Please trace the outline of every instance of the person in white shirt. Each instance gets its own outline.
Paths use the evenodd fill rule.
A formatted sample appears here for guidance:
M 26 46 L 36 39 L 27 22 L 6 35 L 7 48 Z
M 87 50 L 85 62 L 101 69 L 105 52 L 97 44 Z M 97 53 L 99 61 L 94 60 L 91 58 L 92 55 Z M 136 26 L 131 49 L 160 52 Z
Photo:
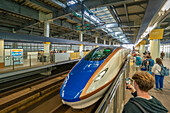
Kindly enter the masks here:
M 160 90 L 158 89 L 163 90 L 163 84 L 164 76 L 163 76 L 160 74 L 161 70 L 161 65 L 163 65 L 163 64 L 160 58 L 156 58 L 156 64 L 154 64 L 154 66 L 152 68 L 152 74 L 155 75 L 155 79 L 156 83 L 155 81 L 156 86 L 157 87 L 153 89 L 158 90 Z

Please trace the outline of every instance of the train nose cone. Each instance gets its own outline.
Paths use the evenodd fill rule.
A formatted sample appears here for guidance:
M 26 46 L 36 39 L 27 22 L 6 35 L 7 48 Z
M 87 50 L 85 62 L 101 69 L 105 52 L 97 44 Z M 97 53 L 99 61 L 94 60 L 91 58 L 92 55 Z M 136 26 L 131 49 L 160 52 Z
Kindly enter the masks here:
M 64 90 L 60 91 L 60 94 L 62 98 L 64 101 L 67 101 L 67 102 L 76 102 L 76 101 L 79 101 L 80 100 L 79 97 L 81 93 L 81 91 L 80 94 L 77 91 Z M 63 93 L 61 94 L 61 93 Z
M 90 62 L 92 61 L 81 60 L 72 70 L 66 78 L 61 88 L 60 93 L 61 96 L 64 101 L 71 102 L 75 102 L 80 100 L 79 98 L 84 88 L 88 81 L 96 70 L 101 64 L 104 61 L 96 61 Z

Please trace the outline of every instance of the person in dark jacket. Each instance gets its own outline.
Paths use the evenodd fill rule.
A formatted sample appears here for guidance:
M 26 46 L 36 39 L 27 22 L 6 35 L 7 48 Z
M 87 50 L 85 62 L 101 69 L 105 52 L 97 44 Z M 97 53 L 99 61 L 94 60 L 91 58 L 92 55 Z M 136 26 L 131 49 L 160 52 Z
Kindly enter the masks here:
M 161 58 L 163 61 L 163 59 L 165 55 L 163 51 L 161 53 Z
M 147 72 L 145 71 L 139 71 L 134 74 L 132 78 L 134 81 L 134 88 L 130 83 L 128 86 L 130 92 L 131 90 L 131 92 L 134 97 L 130 98 L 130 99 L 125 105 L 122 113 L 143 113 L 142 109 L 134 103 L 134 101 L 140 105 L 146 112 L 153 113 L 166 113 L 169 111 L 161 104 L 162 103 L 153 96 L 150 96 L 148 93 L 148 91 L 154 87 L 154 85 L 155 81 L 153 76 Z

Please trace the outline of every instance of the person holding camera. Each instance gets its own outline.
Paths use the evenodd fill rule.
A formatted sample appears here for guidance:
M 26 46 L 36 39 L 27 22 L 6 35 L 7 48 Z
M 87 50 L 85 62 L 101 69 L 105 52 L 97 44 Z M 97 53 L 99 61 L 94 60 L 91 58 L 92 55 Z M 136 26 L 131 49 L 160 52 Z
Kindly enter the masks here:
M 153 96 L 149 95 L 148 91 L 154 87 L 154 85 L 155 81 L 153 76 L 147 72 L 145 71 L 137 71 L 132 77 L 132 78 L 134 81 L 134 87 L 130 84 L 127 85 L 127 90 L 129 90 L 134 97 L 130 98 L 130 99 L 125 105 L 122 113 L 166 113 L 169 111 L 161 104 L 162 103 Z

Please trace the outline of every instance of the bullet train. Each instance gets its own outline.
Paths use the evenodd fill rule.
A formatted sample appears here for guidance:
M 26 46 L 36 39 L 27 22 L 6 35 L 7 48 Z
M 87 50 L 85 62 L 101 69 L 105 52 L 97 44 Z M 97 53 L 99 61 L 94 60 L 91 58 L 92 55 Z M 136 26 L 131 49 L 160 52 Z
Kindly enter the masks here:
M 117 75 L 126 59 L 130 51 L 127 49 L 120 47 L 99 47 L 94 49 L 78 62 L 69 73 L 64 82 L 60 90 L 60 95 L 62 99 L 63 104 L 67 104 L 68 105 L 75 109 L 79 109 L 87 107 L 98 101 L 103 95 L 111 84 Z

